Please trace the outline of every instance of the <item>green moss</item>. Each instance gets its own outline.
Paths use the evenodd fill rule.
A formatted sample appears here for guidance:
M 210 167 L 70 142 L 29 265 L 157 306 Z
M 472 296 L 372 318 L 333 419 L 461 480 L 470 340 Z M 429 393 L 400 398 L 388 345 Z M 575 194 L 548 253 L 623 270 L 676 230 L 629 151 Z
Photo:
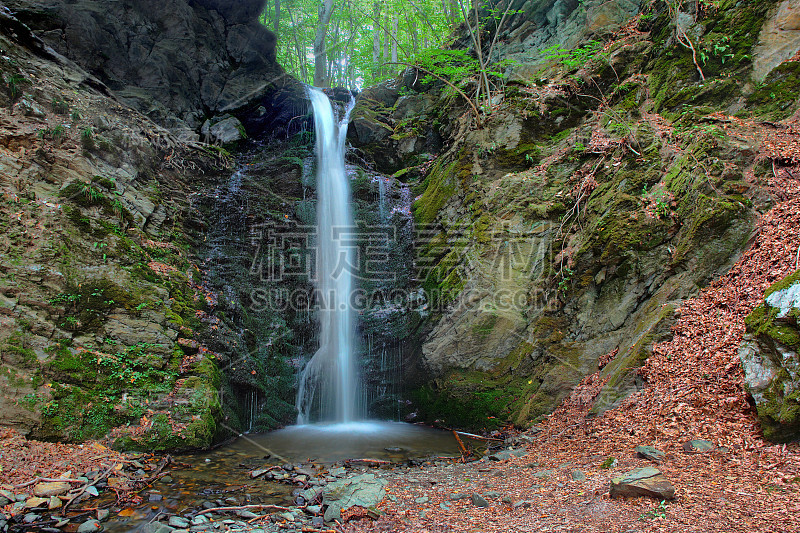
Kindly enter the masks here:
M 774 69 L 747 99 L 748 107 L 745 113 L 775 120 L 783 120 L 792 114 L 796 108 L 800 93 L 800 62 L 785 62 Z
M 496 314 L 492 313 L 487 313 L 479 323 L 473 325 L 472 330 L 473 333 L 476 337 L 484 339 L 488 337 L 493 330 L 498 318 Z
M 459 160 L 446 164 L 441 161 L 435 164 L 422 184 L 424 191 L 421 196 L 414 204 L 414 217 L 418 224 L 429 224 L 433 222 L 446 203 L 458 190 L 458 178 Z
M 777 318 L 779 310 L 764 302 L 752 311 L 745 320 L 748 332 L 756 336 L 766 336 L 787 347 L 795 349 L 800 348 L 800 330 L 797 326 L 797 317 L 795 313 L 782 319 Z M 796 283 L 800 282 L 800 270 L 769 287 L 765 293 L 765 298 L 777 291 L 784 290 Z

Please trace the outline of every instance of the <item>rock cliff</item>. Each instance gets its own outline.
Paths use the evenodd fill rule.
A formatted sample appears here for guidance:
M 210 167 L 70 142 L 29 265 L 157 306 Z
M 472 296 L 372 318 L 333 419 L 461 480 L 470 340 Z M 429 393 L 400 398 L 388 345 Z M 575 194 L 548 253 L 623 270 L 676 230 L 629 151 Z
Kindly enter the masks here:
M 793 39 L 790 2 L 720 2 L 716 9 L 671 12 L 665 2 L 527 1 L 500 31 L 499 59 L 508 59 L 508 86 L 477 129 L 461 95 L 412 72 L 360 95 L 350 133 L 355 145 L 377 167 L 417 184 L 414 210 L 421 237 L 417 243 L 418 274 L 432 310 L 417 332 L 422 341 L 419 359 L 425 371 L 417 375 L 416 406 L 422 417 L 481 428 L 507 422 L 524 425 L 550 412 L 578 381 L 600 368 L 605 385 L 595 406 L 596 413 L 615 405 L 642 383 L 635 371 L 649 355 L 653 343 L 668 338 L 681 302 L 730 267 L 749 240 L 756 215 L 772 202 L 762 177 L 782 158 L 767 151 L 758 138 L 732 133 L 726 125 L 733 120 L 783 120 L 797 110 L 796 62 L 783 62 L 800 48 Z M 773 41 L 776 26 L 782 28 L 781 42 L 791 43 L 777 58 L 762 44 Z M 691 36 L 698 59 L 676 37 L 678 30 Z

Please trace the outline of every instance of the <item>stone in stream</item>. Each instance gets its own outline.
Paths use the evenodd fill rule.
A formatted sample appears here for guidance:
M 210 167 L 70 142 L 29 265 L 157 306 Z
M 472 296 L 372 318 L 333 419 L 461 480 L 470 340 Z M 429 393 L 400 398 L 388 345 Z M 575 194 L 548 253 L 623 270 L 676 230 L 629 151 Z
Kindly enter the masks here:
M 171 516 L 168 522 L 168 525 L 175 528 L 185 528 L 189 527 L 189 522 L 187 519 L 177 516 Z
M 481 494 L 473 493 L 470 497 L 473 504 L 477 507 L 489 507 L 489 503 Z
M 341 511 L 354 506 L 359 506 L 367 508 L 374 507 L 383 500 L 385 493 L 386 480 L 378 478 L 373 474 L 363 474 L 349 478 L 343 479 L 327 485 L 323 490 L 323 504 L 328 506 L 324 514 L 325 521 L 329 521 L 341 516 Z
M 90 533 L 102 530 L 102 526 L 99 521 L 95 520 L 88 520 L 80 525 L 77 529 L 77 533 Z
M 262 468 L 254 470 L 250 472 L 250 477 L 252 478 L 256 478 L 267 473 L 270 469 L 270 467 L 264 467 L 266 468 Z
M 44 482 L 34 485 L 34 495 L 38 497 L 46 497 L 57 496 L 66 493 L 71 487 L 70 483 L 64 482 Z
M 683 444 L 683 450 L 690 453 L 701 453 L 713 451 L 716 448 L 712 442 L 705 440 L 698 439 L 689 441 Z
M 62 506 L 62 502 L 60 498 L 56 496 L 53 496 L 49 498 L 48 505 L 48 509 L 50 510 L 54 510 L 59 508 Z
M 610 495 L 612 498 L 621 496 L 624 497 L 648 496 L 663 500 L 670 500 L 675 498 L 675 490 L 673 486 L 663 475 L 660 471 L 652 467 L 645 467 L 632 470 L 623 476 L 613 479 L 611 483 Z
M 665 453 L 651 446 L 640 446 L 642 445 L 636 447 L 637 456 L 647 459 L 656 463 L 660 463 L 663 459 L 665 457 Z
M 26 500 L 24 504 L 24 508 L 35 508 L 43 506 L 49 503 L 49 498 L 31 497 Z

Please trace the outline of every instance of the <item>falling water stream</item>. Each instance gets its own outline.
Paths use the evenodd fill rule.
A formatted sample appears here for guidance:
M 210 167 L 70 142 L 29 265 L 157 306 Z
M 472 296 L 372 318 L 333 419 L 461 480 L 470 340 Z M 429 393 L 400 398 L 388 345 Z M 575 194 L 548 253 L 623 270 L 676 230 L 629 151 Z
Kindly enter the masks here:
M 355 351 L 355 338 L 354 313 L 350 302 L 353 286 L 353 270 L 355 263 L 355 250 L 351 243 L 355 238 L 355 228 L 350 203 L 350 189 L 344 163 L 345 140 L 349 116 L 354 102 L 349 103 L 341 120 L 337 122 L 333 107 L 327 96 L 319 89 L 309 88 L 308 92 L 313 108 L 316 140 L 317 174 L 317 259 L 316 282 L 319 298 L 320 346 L 301 374 L 296 405 L 298 410 L 298 425 L 312 422 L 313 407 L 318 407 L 318 420 L 345 423 L 364 417 L 356 401 L 359 396 L 359 381 L 353 358 Z

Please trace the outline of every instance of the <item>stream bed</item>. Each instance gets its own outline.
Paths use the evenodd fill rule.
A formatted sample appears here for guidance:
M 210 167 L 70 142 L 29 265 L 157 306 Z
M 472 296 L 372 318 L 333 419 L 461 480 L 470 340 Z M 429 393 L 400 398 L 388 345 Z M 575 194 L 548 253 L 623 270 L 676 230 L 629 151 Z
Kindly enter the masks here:
M 176 456 L 169 472 L 141 494 L 142 501 L 124 507 L 114 506 L 103 530 L 111 532 L 145 531 L 148 523 L 167 520 L 170 516 L 189 517 L 206 508 L 266 504 L 285 506 L 298 505 L 298 490 L 332 481 L 352 470 L 366 470 L 373 466 L 388 468 L 430 460 L 443 460 L 460 457 L 459 447 L 452 432 L 428 427 L 396 422 L 365 421 L 348 423 L 300 425 L 262 434 L 241 435 L 236 441 L 208 452 Z M 484 443 L 462 436 L 462 442 L 479 449 Z M 253 479 L 252 472 L 271 469 Z M 316 473 L 316 477 L 307 475 L 309 471 Z

